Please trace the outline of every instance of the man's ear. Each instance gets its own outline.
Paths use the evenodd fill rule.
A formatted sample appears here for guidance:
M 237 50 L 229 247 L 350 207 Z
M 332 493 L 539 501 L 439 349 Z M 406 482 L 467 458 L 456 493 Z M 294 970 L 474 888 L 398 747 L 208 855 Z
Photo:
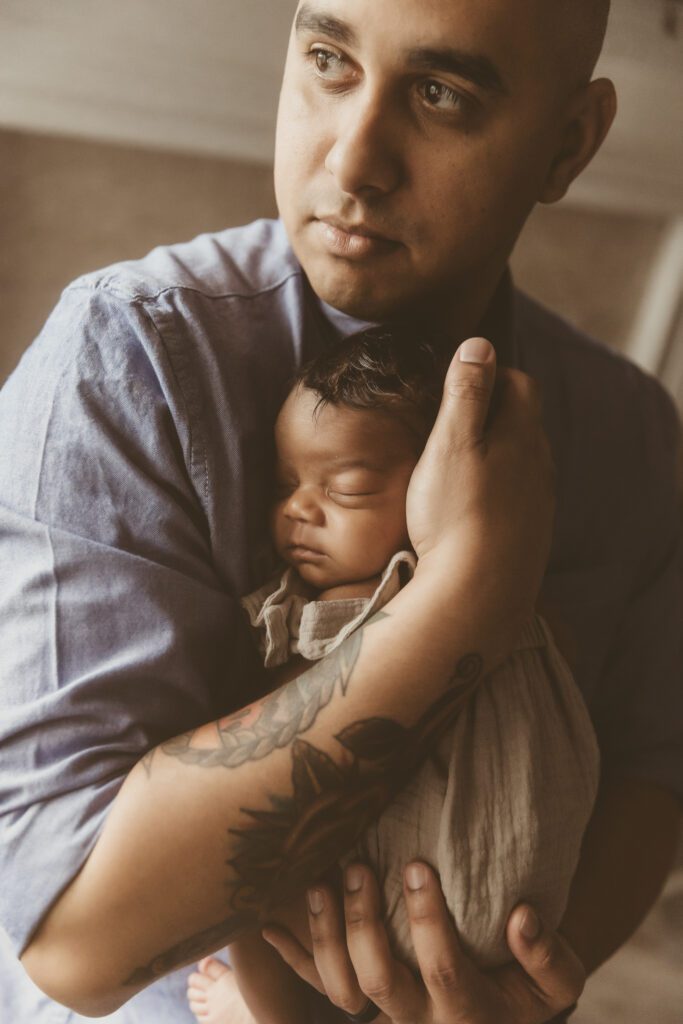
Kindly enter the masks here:
M 571 184 L 590 162 L 601 146 L 617 113 L 617 100 L 615 88 L 611 81 L 603 78 L 595 80 L 583 88 L 570 100 L 568 108 L 565 112 L 565 127 L 557 153 L 551 166 L 539 201 L 548 205 L 562 199 Z

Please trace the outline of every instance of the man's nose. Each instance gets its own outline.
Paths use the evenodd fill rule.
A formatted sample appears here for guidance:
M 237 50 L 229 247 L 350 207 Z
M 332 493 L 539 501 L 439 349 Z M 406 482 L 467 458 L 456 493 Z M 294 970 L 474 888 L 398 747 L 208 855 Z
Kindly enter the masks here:
M 401 161 L 398 149 L 401 134 L 392 117 L 390 99 L 371 91 L 369 86 L 357 90 L 353 98 L 349 97 L 340 112 L 335 143 L 329 151 L 325 163 L 326 168 L 332 175 L 341 191 L 351 195 L 387 194 L 393 191 L 401 180 Z
M 315 494 L 309 488 L 299 488 L 289 496 L 282 512 L 287 518 L 306 522 L 316 525 L 321 525 L 324 520 L 324 512 Z

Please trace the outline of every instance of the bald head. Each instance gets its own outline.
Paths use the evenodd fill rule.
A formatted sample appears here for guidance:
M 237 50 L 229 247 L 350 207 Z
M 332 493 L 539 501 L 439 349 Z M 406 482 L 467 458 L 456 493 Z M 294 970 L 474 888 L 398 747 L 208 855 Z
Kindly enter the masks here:
M 548 29 L 552 33 L 553 43 L 552 48 L 558 56 L 571 84 L 576 85 L 589 81 L 601 53 L 606 31 L 610 8 L 610 0 L 555 0 L 551 3 L 542 0 L 544 9 L 548 16 Z

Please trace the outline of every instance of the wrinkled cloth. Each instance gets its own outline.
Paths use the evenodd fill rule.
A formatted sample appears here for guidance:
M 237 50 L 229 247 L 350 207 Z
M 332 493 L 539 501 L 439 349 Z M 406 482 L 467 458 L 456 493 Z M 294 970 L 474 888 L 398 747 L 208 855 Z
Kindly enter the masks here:
M 353 598 L 321 602 L 310 597 L 311 590 L 292 566 L 281 574 L 277 573 L 255 592 L 240 600 L 254 631 L 264 667 L 271 668 L 285 664 L 292 655 L 299 655 L 310 661 L 319 660 L 339 647 L 348 636 L 391 600 L 399 591 L 404 582 L 412 577 L 416 564 L 416 556 L 411 552 L 403 551 L 395 554 L 383 572 L 380 582 L 371 598 Z
M 548 927 L 555 928 L 561 921 L 578 861 L 582 838 L 596 798 L 599 776 L 599 754 L 596 736 L 583 698 L 543 618 L 536 614 L 525 626 L 510 658 L 478 684 L 456 720 L 416 775 L 340 861 L 344 866 L 358 859 L 374 867 L 383 892 L 386 929 L 395 954 L 417 970 L 403 894 L 403 866 L 413 859 L 422 859 L 436 868 L 463 947 L 485 968 L 499 966 L 512 959 L 504 934 L 510 913 L 522 898 L 533 904 Z M 390 601 L 414 572 L 416 560 L 412 552 L 395 553 L 371 598 L 316 601 L 293 567 L 277 573 L 259 589 L 241 600 L 266 665 L 279 666 L 298 653 L 311 662 L 328 655 Z

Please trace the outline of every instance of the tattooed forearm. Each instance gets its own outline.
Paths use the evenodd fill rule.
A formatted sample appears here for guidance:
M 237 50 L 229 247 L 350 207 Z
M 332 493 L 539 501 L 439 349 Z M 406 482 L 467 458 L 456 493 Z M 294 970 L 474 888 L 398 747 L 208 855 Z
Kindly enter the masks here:
M 448 689 L 410 729 L 388 718 L 372 718 L 352 723 L 335 737 L 348 756 L 344 763 L 338 765 L 330 755 L 301 740 L 293 741 L 290 795 L 269 795 L 270 810 L 241 808 L 251 822 L 242 829 L 229 831 L 238 839 L 237 851 L 227 862 L 231 867 L 236 881 L 231 884 L 230 904 L 234 913 L 224 923 L 181 942 L 132 975 L 128 984 L 144 983 L 216 949 L 220 943 L 229 943 L 246 929 L 266 920 L 269 912 L 322 874 L 380 813 L 412 775 L 438 738 L 452 725 L 482 676 L 482 660 L 477 654 L 461 659 Z
M 343 697 L 346 693 L 360 652 L 364 630 L 387 615 L 380 611 L 360 629 L 350 635 L 339 648 L 297 678 L 251 706 L 217 723 L 217 747 L 209 749 L 192 746 L 193 731 L 162 744 L 161 749 L 167 756 L 176 758 L 185 763 L 210 768 L 215 767 L 236 768 L 248 761 L 261 760 L 275 750 L 290 746 L 298 736 L 304 733 L 312 726 L 321 710 L 328 706 L 337 687 Z
M 461 659 L 446 691 L 410 729 L 391 719 L 377 717 L 352 723 L 335 737 L 348 756 L 338 764 L 330 755 L 303 741 L 297 740 L 292 748 L 291 797 L 270 795 L 271 810 L 242 809 L 252 822 L 242 830 L 230 830 L 240 841 L 237 853 L 228 861 L 239 881 L 232 896 L 234 910 L 252 910 L 261 916 L 317 878 L 358 837 L 409 780 L 441 735 L 453 724 L 482 677 L 482 660 L 477 654 Z
M 207 953 L 232 942 L 250 926 L 255 924 L 254 915 L 233 915 L 226 920 L 174 945 L 159 955 L 146 966 L 135 970 L 125 981 L 126 986 L 139 986 L 148 984 L 182 965 L 195 962 Z

